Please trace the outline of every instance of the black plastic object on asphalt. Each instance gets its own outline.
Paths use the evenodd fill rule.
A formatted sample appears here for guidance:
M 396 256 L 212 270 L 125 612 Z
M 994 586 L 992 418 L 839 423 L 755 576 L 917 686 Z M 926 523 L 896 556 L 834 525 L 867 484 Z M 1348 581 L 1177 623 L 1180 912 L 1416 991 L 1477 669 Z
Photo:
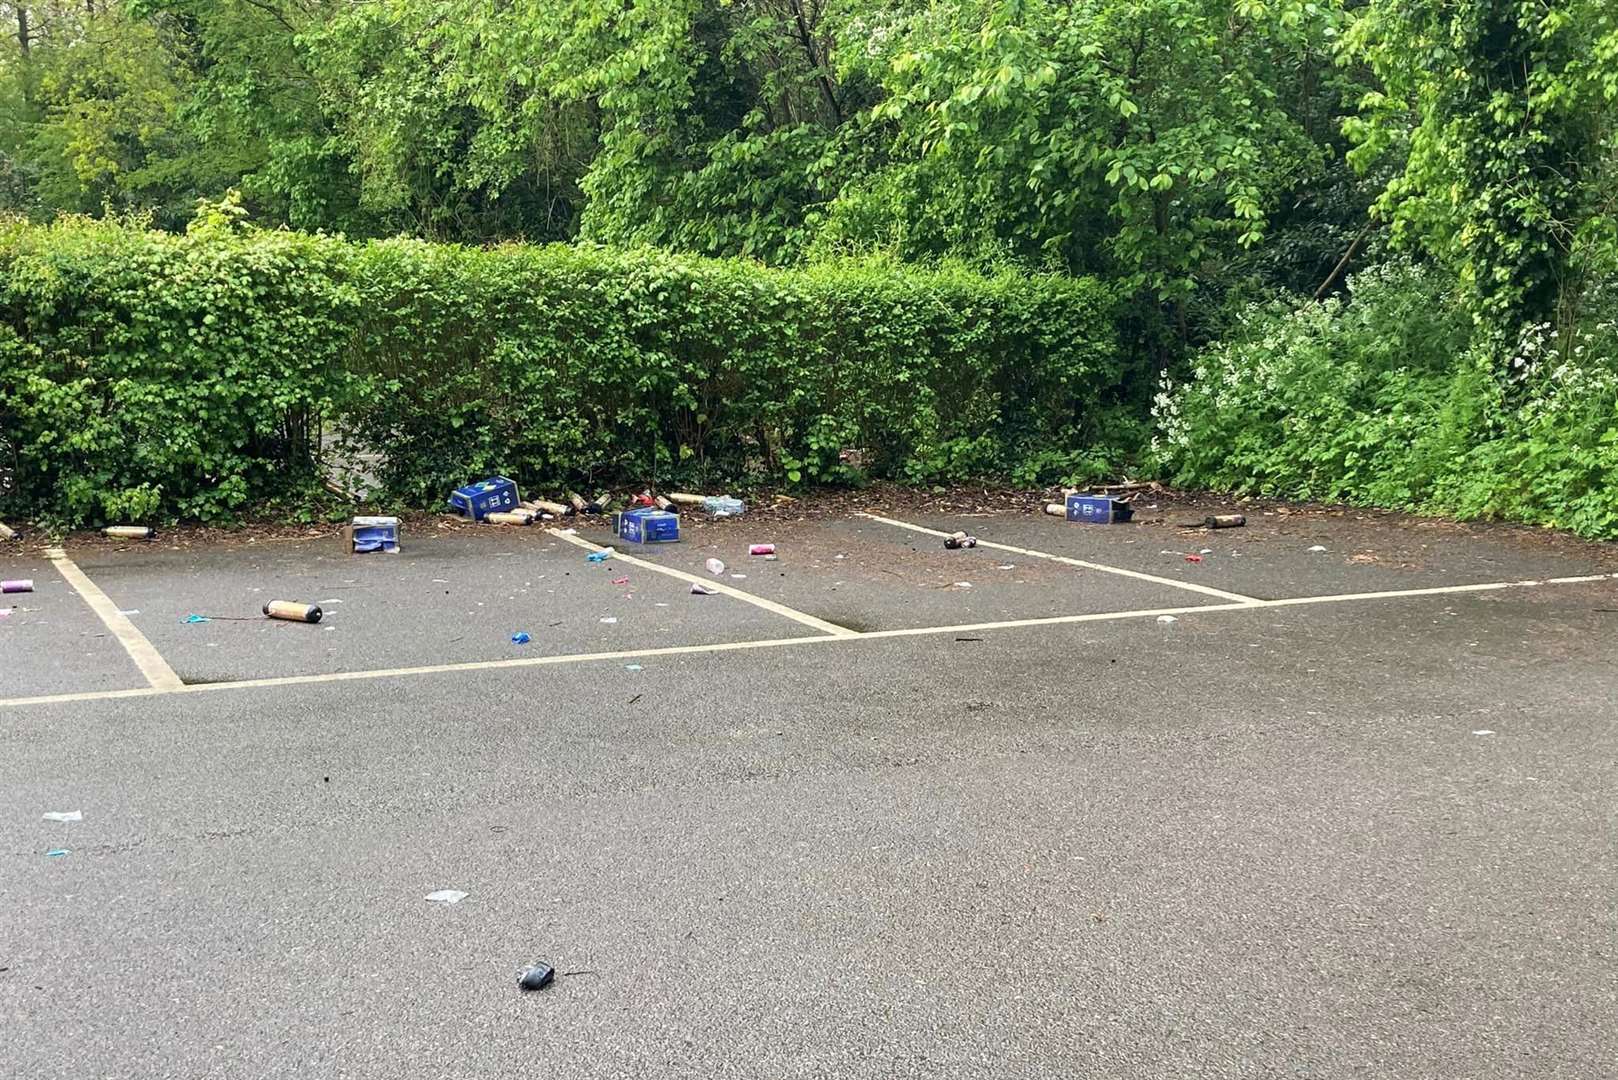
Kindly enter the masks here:
M 521 970 L 518 976 L 518 987 L 524 991 L 537 991 L 545 988 L 553 982 L 555 974 L 554 968 L 542 962 L 538 962 Z

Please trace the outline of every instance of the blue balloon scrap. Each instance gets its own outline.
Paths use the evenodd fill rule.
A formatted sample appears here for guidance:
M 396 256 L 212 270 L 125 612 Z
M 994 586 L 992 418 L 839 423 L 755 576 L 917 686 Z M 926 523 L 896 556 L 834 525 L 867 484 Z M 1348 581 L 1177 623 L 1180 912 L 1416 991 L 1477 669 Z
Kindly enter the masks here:
M 587 557 L 587 561 L 594 563 L 602 563 L 616 553 L 610 549 L 600 551 L 592 552 Z
M 513 644 L 520 645 L 528 644 L 531 640 L 530 634 L 526 632 L 518 632 L 511 635 L 511 641 Z
M 195 614 L 190 614 L 185 618 L 184 623 L 191 624 L 205 623 L 212 622 L 210 618 L 206 616 Z
M 47 857 L 61 857 L 66 856 L 70 853 L 69 849 L 53 849 L 46 852 Z

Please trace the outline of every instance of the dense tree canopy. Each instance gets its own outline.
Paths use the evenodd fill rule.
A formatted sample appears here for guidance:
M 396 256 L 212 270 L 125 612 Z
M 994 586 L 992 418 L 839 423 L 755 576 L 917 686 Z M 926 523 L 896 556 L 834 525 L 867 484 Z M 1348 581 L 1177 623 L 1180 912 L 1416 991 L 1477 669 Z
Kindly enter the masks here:
M 159 227 L 182 228 L 197 201 L 239 189 L 256 221 L 363 236 L 402 234 L 466 241 L 579 238 L 794 264 L 852 251 L 1110 275 L 1137 290 L 1166 336 L 1184 342 L 1213 331 L 1219 304 L 1263 289 L 1330 290 L 1371 252 L 1402 245 L 1447 265 L 1474 298 L 1477 317 L 1503 324 L 1574 316 L 1592 281 L 1614 273 L 1618 15 L 1605 0 L 738 0 L 6 0 L 0 3 L 0 206 L 34 215 L 145 211 Z

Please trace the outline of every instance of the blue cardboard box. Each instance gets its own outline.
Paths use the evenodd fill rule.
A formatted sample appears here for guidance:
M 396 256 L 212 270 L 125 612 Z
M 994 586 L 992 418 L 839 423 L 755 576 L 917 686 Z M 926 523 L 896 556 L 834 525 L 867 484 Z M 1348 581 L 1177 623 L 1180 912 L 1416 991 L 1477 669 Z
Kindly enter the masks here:
M 1066 497 L 1066 521 L 1109 524 L 1127 522 L 1132 518 L 1133 507 L 1127 502 L 1106 496 L 1073 494 Z
M 354 518 L 351 524 L 343 529 L 345 548 L 352 554 L 379 552 L 397 554 L 399 550 L 399 521 L 397 517 L 385 516 L 360 516 Z
M 674 542 L 679 541 L 679 519 L 676 514 L 654 509 L 638 509 L 624 512 L 617 516 L 616 534 L 624 541 L 634 543 L 651 543 Z
M 449 506 L 453 510 L 480 522 L 490 512 L 508 512 L 518 505 L 519 499 L 516 484 L 510 479 L 496 476 L 455 490 L 449 498 Z

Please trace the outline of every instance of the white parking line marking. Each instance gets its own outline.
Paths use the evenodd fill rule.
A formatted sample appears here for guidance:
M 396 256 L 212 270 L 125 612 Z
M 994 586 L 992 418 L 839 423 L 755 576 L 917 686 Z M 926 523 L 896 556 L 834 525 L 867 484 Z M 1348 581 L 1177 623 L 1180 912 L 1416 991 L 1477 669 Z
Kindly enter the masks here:
M 1262 611 L 1278 607 L 1470 593 L 1611 580 L 1605 576 L 1489 583 L 1366 593 L 1293 598 L 1279 601 L 1249 602 L 1085 614 L 993 622 L 774 639 L 469 662 L 464 663 L 278 677 L 206 684 L 181 684 L 168 688 L 155 687 L 49 695 L 0 700 L 0 707 L 81 702 L 326 683 L 628 659 L 727 652 L 814 644 L 863 642 L 869 640 L 1080 623 L 1141 619 L 1163 615 L 1194 616 L 1204 613 Z
M 858 632 L 829 622 L 808 614 L 726 584 L 712 577 L 704 577 L 637 558 L 614 549 L 614 560 L 672 577 L 690 583 L 702 584 L 716 593 L 732 597 L 813 628 L 829 636 L 844 638 L 858 636 Z M 590 551 L 600 551 L 606 549 L 565 530 L 551 529 L 553 534 L 575 545 Z
M 699 653 L 758 649 L 817 642 L 845 641 L 850 638 L 825 635 L 710 644 L 516 658 L 360 671 L 272 677 L 229 682 L 184 684 L 172 689 L 142 688 L 45 696 L 0 701 L 0 706 L 88 701 L 141 697 L 163 694 L 189 694 L 242 689 L 267 688 L 409 676 L 480 671 Z
M 153 690 L 170 692 L 182 688 L 185 684 L 146 638 L 120 610 L 114 602 L 59 548 L 48 548 L 45 553 L 60 574 L 90 607 L 124 648 Z
M 1264 600 L 1211 587 L 1141 572 L 984 540 L 979 538 L 976 546 L 1015 553 L 1034 558 L 1038 558 L 1199 593 L 1246 605 L 1263 605 Z M 949 537 L 951 533 L 933 529 L 882 516 L 861 512 L 858 516 L 891 526 L 938 537 Z

